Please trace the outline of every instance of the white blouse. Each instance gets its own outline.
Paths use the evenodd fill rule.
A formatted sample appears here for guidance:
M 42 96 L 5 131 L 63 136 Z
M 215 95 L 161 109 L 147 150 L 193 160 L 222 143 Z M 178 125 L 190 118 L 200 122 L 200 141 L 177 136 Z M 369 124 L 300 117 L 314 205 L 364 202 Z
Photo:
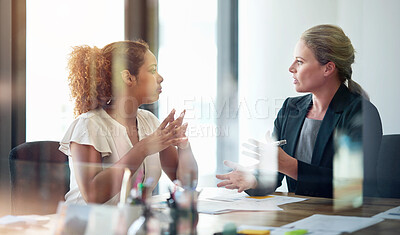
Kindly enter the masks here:
M 82 114 L 73 121 L 60 143 L 59 150 L 69 157 L 70 179 L 70 190 L 65 196 L 66 204 L 88 204 L 83 198 L 79 189 L 75 176 L 73 164 L 73 158 L 70 151 L 70 143 L 73 142 L 84 145 L 91 145 L 101 154 L 102 160 L 102 165 L 103 169 L 110 167 L 130 150 L 133 146 L 130 140 L 125 127 L 114 119 L 102 108 L 99 108 Z M 161 175 L 161 165 L 158 153 L 146 157 L 144 162 L 132 177 L 132 182 L 136 182 L 137 173 L 144 170 L 143 182 L 152 177 L 151 191 L 154 190 Z M 150 112 L 139 108 L 137 115 L 137 122 L 138 136 L 140 140 L 153 133 L 159 126 L 159 120 Z M 119 201 L 119 193 L 104 204 L 111 204 L 116 205 Z

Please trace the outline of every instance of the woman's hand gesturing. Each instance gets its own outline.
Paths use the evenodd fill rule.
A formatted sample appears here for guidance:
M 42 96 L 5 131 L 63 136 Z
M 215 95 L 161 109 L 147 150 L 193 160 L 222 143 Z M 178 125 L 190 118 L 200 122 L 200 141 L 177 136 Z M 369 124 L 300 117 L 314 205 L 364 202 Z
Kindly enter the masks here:
M 242 166 L 237 163 L 225 160 L 224 163 L 227 166 L 233 169 L 234 170 L 226 174 L 216 175 L 216 179 L 217 178 L 223 181 L 219 183 L 216 185 L 219 187 L 224 187 L 228 189 L 238 189 L 239 193 L 245 190 L 253 188 L 256 188 L 257 184 L 257 181 L 255 177 L 249 170 Z

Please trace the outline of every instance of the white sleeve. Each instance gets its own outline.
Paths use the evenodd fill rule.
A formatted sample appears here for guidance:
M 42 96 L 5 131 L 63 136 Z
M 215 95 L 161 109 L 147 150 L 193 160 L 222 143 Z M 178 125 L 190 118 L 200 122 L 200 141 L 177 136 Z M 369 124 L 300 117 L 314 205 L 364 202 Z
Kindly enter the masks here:
M 158 119 L 154 114 L 149 111 L 143 109 L 139 109 L 138 112 L 138 118 L 142 119 L 140 120 L 143 125 L 142 127 L 145 134 L 145 135 L 149 135 L 153 133 L 159 126 L 160 125 L 160 121 Z
M 111 153 L 111 149 L 107 139 L 109 135 L 107 128 L 103 128 L 98 122 L 91 117 L 78 117 L 71 125 L 67 131 L 64 137 L 60 142 L 59 150 L 68 156 L 71 156 L 70 147 L 70 143 L 73 142 L 84 145 L 89 145 L 94 147 L 101 155 L 103 157 L 109 156 Z

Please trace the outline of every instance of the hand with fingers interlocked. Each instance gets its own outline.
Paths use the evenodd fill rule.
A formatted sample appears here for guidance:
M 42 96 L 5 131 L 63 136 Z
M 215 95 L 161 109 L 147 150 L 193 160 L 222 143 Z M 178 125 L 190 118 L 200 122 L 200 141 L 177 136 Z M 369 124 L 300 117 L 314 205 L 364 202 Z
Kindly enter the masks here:
M 182 112 L 180 116 L 176 119 L 174 118 L 175 110 L 174 108 L 160 125 L 153 133 L 146 137 L 143 141 L 145 145 L 146 155 L 150 155 L 161 151 L 172 145 L 175 146 L 182 147 L 182 148 L 188 144 L 188 139 L 185 134 L 187 127 L 187 123 L 182 125 L 183 120 L 185 113 L 185 111 Z
M 186 113 L 186 110 L 183 110 L 183 111 L 180 115 L 176 120 L 177 121 L 176 126 L 179 126 L 179 130 L 177 132 L 177 137 L 181 139 L 181 141 L 173 145 L 181 149 L 185 149 L 188 148 L 189 144 L 188 137 L 187 139 L 186 133 L 185 135 L 188 125 L 188 123 L 181 124 L 183 123 L 183 120 Z

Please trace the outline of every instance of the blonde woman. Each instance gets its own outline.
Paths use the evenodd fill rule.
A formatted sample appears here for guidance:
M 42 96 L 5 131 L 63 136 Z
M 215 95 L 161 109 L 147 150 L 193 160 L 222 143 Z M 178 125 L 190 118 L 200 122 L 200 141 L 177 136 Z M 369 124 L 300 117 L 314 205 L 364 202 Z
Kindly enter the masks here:
M 278 179 L 277 188 L 281 185 L 282 178 L 286 175 L 289 192 L 294 192 L 301 195 L 327 197 L 332 197 L 333 159 L 335 153 L 334 132 L 339 132 L 347 136 L 351 142 L 362 145 L 362 103 L 369 104 L 377 114 L 376 108 L 369 102 L 365 92 L 352 78 L 352 65 L 355 57 L 352 43 L 340 27 L 332 25 L 317 25 L 305 31 L 296 45 L 294 52 L 294 59 L 288 70 L 292 73 L 294 87 L 297 92 L 310 93 L 303 96 L 286 99 L 275 120 L 273 136 L 278 140 L 286 140 L 287 144 L 278 148 Z M 273 192 L 275 187 L 270 185 L 262 185 L 256 178 L 246 171 L 235 170 L 227 174 L 216 176 L 223 181 L 217 186 L 244 191 L 253 195 L 261 195 Z M 229 161 L 228 165 L 233 165 Z

